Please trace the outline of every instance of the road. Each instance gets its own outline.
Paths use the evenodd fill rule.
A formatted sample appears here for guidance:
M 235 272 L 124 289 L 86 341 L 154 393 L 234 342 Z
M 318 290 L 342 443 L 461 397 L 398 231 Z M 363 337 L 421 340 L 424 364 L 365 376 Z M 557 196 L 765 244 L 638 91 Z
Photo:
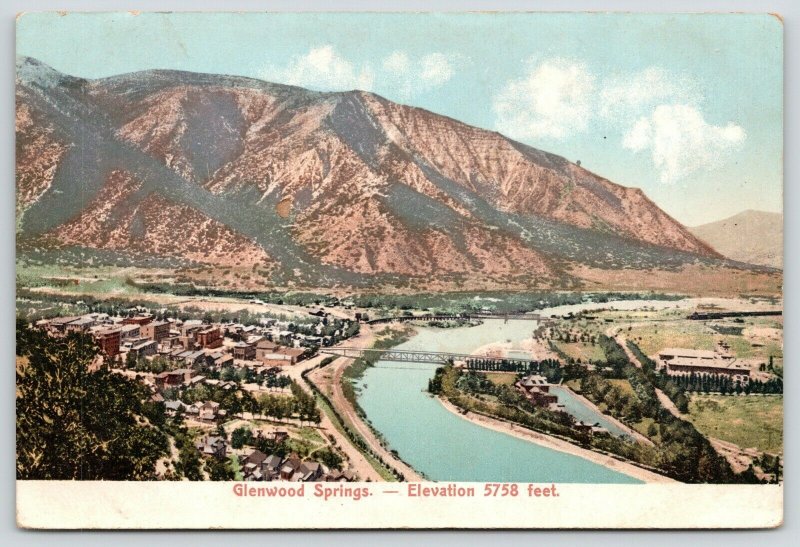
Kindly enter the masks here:
M 372 452 L 380 456 L 382 460 L 388 464 L 404 476 L 406 481 L 412 481 L 416 482 L 424 480 L 415 470 L 398 458 L 382 445 L 371 429 L 361 418 L 351 404 L 345 397 L 341 385 L 343 373 L 354 360 L 342 357 L 336 359 L 325 368 L 331 372 L 329 398 L 336 409 L 353 427 L 369 446 Z M 341 345 L 358 348 L 366 348 L 372 346 L 377 331 L 386 328 L 385 325 L 361 325 L 361 329 L 358 335 L 345 341 Z M 305 370 L 313 369 L 313 365 L 306 365 Z M 315 371 L 312 375 L 319 379 L 319 374 Z M 322 382 L 316 380 L 317 387 L 321 387 Z M 315 359 L 321 359 L 328 356 L 323 355 Z M 294 372 L 295 377 L 301 373 Z
M 684 417 L 672 400 L 661 390 L 654 386 L 655 392 L 658 399 L 662 406 L 668 410 L 672 415 L 683 420 Z M 630 349 L 624 336 L 620 333 L 613 334 L 613 332 L 608 333 L 613 336 L 617 343 L 622 347 L 630 361 L 638 368 L 644 367 L 638 358 Z
M 320 424 L 318 429 L 328 438 L 332 436 L 335 440 L 338 449 L 345 454 L 353 470 L 358 476 L 361 481 L 379 482 L 384 480 L 359 450 L 351 443 L 349 439 L 336 428 L 326 413 L 322 411 Z M 302 373 L 318 365 L 327 355 L 320 355 L 311 359 L 299 363 L 291 368 L 285 369 L 285 373 L 308 393 L 314 395 L 306 380 L 302 377 Z

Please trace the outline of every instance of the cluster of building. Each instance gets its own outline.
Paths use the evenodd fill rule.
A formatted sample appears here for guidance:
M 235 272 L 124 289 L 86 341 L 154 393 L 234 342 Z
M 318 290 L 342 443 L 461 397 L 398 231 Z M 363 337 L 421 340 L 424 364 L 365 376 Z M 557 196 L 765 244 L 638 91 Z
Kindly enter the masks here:
M 657 368 L 664 371 L 670 375 L 688 375 L 693 374 L 724 375 L 742 383 L 749 382 L 751 377 L 751 369 L 748 364 L 738 360 L 729 351 L 730 347 L 720 341 L 714 350 L 703 350 L 680 348 L 665 348 L 658 352 L 656 363 Z
M 180 411 L 198 421 L 207 424 L 217 423 L 227 417 L 227 410 L 220 408 L 220 403 L 213 401 L 199 401 L 192 404 L 186 404 L 179 400 L 164 401 L 165 408 L 167 416 L 173 416 Z
M 191 368 L 201 365 L 217 368 L 233 365 L 236 360 L 251 366 L 280 367 L 294 365 L 316 347 L 332 345 L 342 330 L 327 336 L 321 335 L 328 319 L 324 312 L 312 329 L 320 335 L 298 333 L 291 330 L 292 323 L 273 319 L 262 319 L 260 325 L 246 325 L 231 323 L 208 324 L 200 320 L 158 320 L 150 313 L 140 313 L 124 317 L 98 313 L 67 317 L 59 317 L 37 321 L 37 326 L 46 329 L 52 336 L 62 336 L 75 332 L 90 334 L 96 341 L 105 356 L 113 361 L 123 358 L 141 359 L 160 355 L 176 365 Z M 180 370 L 162 379 L 168 385 L 175 385 L 180 375 Z
M 179 413 L 207 431 L 231 418 L 218 401 L 211 400 L 186 403 L 180 400 L 182 389 L 200 385 L 214 386 L 214 393 L 245 391 L 256 393 L 277 389 L 252 378 L 262 376 L 279 376 L 285 369 L 310 356 L 318 346 L 331 346 L 350 332 L 348 320 L 331 320 L 323 309 L 313 309 L 308 313 L 318 319 L 312 324 L 294 325 L 290 322 L 263 317 L 256 326 L 233 323 L 211 323 L 199 320 L 160 319 L 145 309 L 138 308 L 123 316 L 114 316 L 104 313 L 91 313 L 79 316 L 59 317 L 37 321 L 36 326 L 54 337 L 63 337 L 75 332 L 90 335 L 96 342 L 101 351 L 93 367 L 103 362 L 119 373 L 135 379 L 151 389 L 151 400 L 164 404 L 166 416 L 175 416 Z M 244 479 L 250 481 L 351 481 L 356 479 L 352 471 L 339 472 L 315 461 L 304 461 L 295 454 L 284 457 L 264 454 L 257 449 L 240 458 Z M 203 457 L 226 459 L 231 451 L 225 437 L 205 434 L 196 440 L 195 447 Z M 248 374 L 238 376 L 234 382 L 228 376 L 216 373 L 231 368 L 239 372 L 248 368 Z M 274 441 L 280 443 L 289 433 L 274 432 Z M 164 390 L 178 388 L 176 400 Z M 140 367 L 141 363 L 157 365 Z
M 311 460 L 303 460 L 295 453 L 284 456 L 276 454 L 267 454 L 257 449 L 255 449 L 239 458 L 243 481 L 278 481 L 301 482 L 351 482 L 357 480 L 354 472 L 350 470 L 341 471 L 337 470 L 332 470 L 322 463 Z M 229 446 L 226 440 L 220 436 L 208 435 L 196 440 L 195 447 L 203 457 L 223 460 L 228 457 Z
M 301 482 L 351 482 L 357 479 L 355 475 L 351 470 L 340 471 L 329 469 L 325 464 L 316 461 L 302 460 L 298 455 L 293 453 L 284 457 L 277 454 L 268 455 L 256 449 L 240 459 L 244 481 L 278 481 Z

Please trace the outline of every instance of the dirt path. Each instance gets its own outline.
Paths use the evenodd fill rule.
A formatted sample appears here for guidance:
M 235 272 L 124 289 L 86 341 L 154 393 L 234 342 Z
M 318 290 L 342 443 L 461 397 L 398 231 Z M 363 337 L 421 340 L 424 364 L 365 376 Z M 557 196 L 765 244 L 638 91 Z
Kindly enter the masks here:
M 326 413 L 322 411 L 321 420 L 318 429 L 328 441 L 333 436 L 337 448 L 345 454 L 353 470 L 361 481 L 368 481 L 379 482 L 384 480 L 356 447 L 352 445 L 349 439 L 336 428 Z M 316 367 L 327 355 L 320 355 L 311 359 L 302 362 L 286 371 L 288 376 L 295 381 L 308 393 L 314 395 L 311 389 L 301 373 Z
M 639 359 L 635 356 L 628 346 L 626 338 L 621 334 L 613 330 L 620 327 L 614 327 L 608 331 L 607 330 L 608 335 L 613 337 L 623 350 L 631 363 L 638 368 L 643 368 L 643 366 Z
M 662 406 L 670 412 L 674 416 L 680 419 L 684 419 L 683 415 L 670 398 L 660 389 L 654 386 L 655 392 L 658 399 Z M 628 346 L 627 341 L 622 334 L 609 332 L 609 335 L 613 335 L 618 344 L 622 347 L 630 361 L 638 368 L 642 368 L 643 366 L 639 359 L 635 356 Z
M 655 388 L 656 395 L 663 407 L 667 409 L 671 414 L 677 418 L 682 419 L 686 418 L 683 415 L 673 402 L 661 389 Z
M 739 473 L 747 469 L 753 462 L 753 455 L 745 452 L 742 448 L 735 444 L 710 437 L 708 437 L 709 441 L 715 450 L 727 460 L 735 472 Z
M 173 436 L 168 436 L 169 456 L 165 456 L 158 460 L 156 464 L 156 473 L 160 476 L 164 476 L 168 470 L 174 469 L 174 465 L 179 459 L 179 452 L 175 444 Z

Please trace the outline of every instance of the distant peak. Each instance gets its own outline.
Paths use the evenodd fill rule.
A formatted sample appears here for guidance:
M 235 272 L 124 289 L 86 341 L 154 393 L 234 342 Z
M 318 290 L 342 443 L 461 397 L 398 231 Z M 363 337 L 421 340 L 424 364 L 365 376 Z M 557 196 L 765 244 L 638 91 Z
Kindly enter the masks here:
M 26 56 L 17 56 L 16 61 L 16 76 L 17 80 L 30 85 L 37 85 L 44 88 L 55 87 L 71 81 L 79 81 L 80 79 L 65 74 L 55 69 L 43 62 L 35 58 Z

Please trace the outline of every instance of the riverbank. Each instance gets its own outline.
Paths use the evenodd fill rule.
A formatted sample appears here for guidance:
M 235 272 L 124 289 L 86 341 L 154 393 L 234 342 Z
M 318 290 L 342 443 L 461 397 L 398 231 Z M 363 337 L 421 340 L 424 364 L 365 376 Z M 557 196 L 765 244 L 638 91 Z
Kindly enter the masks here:
M 638 466 L 626 461 L 620 461 L 613 457 L 590 450 L 584 449 L 566 441 L 543 434 L 503 420 L 472 412 L 463 415 L 460 409 L 443 398 L 437 397 L 442 406 L 453 414 L 474 424 L 530 442 L 537 444 L 546 448 L 558 451 L 582 458 L 612 470 L 632 477 L 647 483 L 673 483 L 677 481 Z
M 640 433 L 609 414 L 603 413 L 595 403 L 565 385 L 561 385 L 560 388 L 568 391 L 571 395 L 596 412 L 602 415 L 604 419 L 608 420 L 639 442 L 650 446 L 654 446 L 653 442 L 645 436 Z
M 308 380 L 313 381 L 316 386 L 329 397 L 331 403 L 355 433 L 361 437 L 373 453 L 379 456 L 384 462 L 402 475 L 406 482 L 420 482 L 425 480 L 418 472 L 385 447 L 370 425 L 366 423 L 347 398 L 343 390 L 342 382 L 347 380 L 343 377 L 346 370 L 353 362 L 352 358 L 338 357 L 325 367 L 319 368 L 312 372 Z M 359 334 L 347 341 L 348 347 L 363 348 L 374 347 L 379 329 L 386 329 L 385 325 L 378 326 L 363 325 Z

